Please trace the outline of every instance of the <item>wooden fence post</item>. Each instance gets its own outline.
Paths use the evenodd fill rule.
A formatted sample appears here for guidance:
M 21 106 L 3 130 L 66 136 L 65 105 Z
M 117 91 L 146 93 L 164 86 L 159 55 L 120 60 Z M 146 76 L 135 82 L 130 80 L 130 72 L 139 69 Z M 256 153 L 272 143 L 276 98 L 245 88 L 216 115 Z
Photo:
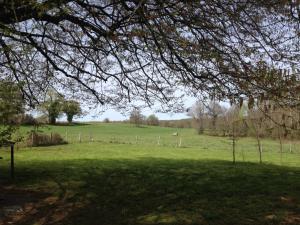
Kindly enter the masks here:
M 11 178 L 14 179 L 14 144 L 11 144 L 10 148 L 11 146 Z
M 179 147 L 181 147 L 182 142 L 182 138 L 180 136 L 179 143 Z
M 34 134 L 33 131 L 31 137 L 32 135 L 31 140 L 32 138 L 31 142 L 32 140 L 31 148 L 34 144 Z
M 66 129 L 66 132 L 65 137 L 66 141 L 68 141 L 68 133 Z

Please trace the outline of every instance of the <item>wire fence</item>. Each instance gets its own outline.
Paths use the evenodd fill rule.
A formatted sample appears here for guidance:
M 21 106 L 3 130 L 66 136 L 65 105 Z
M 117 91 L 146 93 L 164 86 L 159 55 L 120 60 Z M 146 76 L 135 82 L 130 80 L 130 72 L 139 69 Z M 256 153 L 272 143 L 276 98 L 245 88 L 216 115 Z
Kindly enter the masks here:
M 228 150 L 232 150 L 232 139 L 229 137 L 218 137 L 202 135 L 197 136 L 169 135 L 107 135 L 97 134 L 92 132 L 88 133 L 68 133 L 67 131 L 61 136 L 69 143 L 84 143 L 95 142 L 119 144 L 132 144 L 136 145 L 159 146 L 163 147 L 186 148 L 212 149 Z M 263 153 L 271 152 L 284 153 L 296 154 L 300 154 L 300 141 L 296 140 L 285 140 L 282 144 L 282 148 L 279 140 L 267 139 L 261 139 L 261 149 Z M 250 151 L 257 152 L 258 148 L 257 141 L 253 138 L 241 138 L 236 141 L 236 150 L 242 154 Z

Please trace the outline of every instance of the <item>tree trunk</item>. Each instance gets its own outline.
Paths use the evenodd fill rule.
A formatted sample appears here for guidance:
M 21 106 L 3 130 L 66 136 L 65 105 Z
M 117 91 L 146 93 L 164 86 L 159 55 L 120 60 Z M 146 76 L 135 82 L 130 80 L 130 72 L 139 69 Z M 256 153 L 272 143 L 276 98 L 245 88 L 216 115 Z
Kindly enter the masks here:
M 283 149 L 282 136 L 281 132 L 281 128 L 279 126 L 278 131 L 279 135 L 280 149 L 280 162 L 282 165 L 282 159 Z
M 197 119 L 198 127 L 198 134 L 203 134 L 204 130 L 203 125 L 203 119 L 201 118 L 199 119 Z
M 258 133 L 256 136 L 258 147 L 259 152 L 259 156 L 260 164 L 262 163 L 262 154 L 261 143 L 260 138 Z
M 70 124 L 72 123 L 73 119 L 73 115 L 67 115 L 67 119 Z
M 53 125 L 57 124 L 56 123 L 56 118 L 52 116 L 50 116 L 49 119 L 49 123 Z

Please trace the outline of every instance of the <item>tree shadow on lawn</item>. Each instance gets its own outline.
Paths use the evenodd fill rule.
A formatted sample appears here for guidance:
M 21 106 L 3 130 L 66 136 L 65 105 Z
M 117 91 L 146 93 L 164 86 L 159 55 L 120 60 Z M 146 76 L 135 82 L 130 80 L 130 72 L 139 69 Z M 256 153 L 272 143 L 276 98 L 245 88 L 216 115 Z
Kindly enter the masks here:
M 269 165 L 262 165 L 247 163 L 239 163 L 235 166 L 226 161 L 177 160 L 152 158 L 143 158 L 139 160 L 91 160 L 87 159 L 67 161 L 41 162 L 34 162 L 17 166 L 17 178 L 14 185 L 9 187 L 48 193 L 48 197 L 40 200 L 31 211 L 24 210 L 24 215 L 16 219 L 11 216 L 5 221 L 14 220 L 13 224 L 50 224 L 107 225 L 176 224 L 180 225 L 197 224 L 209 224 L 214 225 L 231 224 L 243 225 L 250 224 L 260 225 L 273 224 L 300 224 L 300 168 L 292 168 Z M 2 183 L 5 187 L 10 185 Z

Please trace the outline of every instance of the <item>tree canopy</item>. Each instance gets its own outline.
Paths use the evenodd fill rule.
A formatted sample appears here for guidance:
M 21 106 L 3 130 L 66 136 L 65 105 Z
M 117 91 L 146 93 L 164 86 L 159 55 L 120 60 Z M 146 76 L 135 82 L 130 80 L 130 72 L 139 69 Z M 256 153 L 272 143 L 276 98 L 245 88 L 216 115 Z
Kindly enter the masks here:
M 138 127 L 144 122 L 145 118 L 146 117 L 142 114 L 140 109 L 139 108 L 135 108 L 131 111 L 130 115 L 129 120 L 130 123 L 134 124 Z
M 72 100 L 68 100 L 63 102 L 62 111 L 66 114 L 67 120 L 70 123 L 74 122 L 73 121 L 74 116 L 82 114 L 82 109 L 81 111 L 80 103 L 76 101 Z
M 17 127 L 14 121 L 14 118 L 18 115 L 24 112 L 24 102 L 22 98 L 22 94 L 20 91 L 18 86 L 9 81 L 2 81 L 0 79 L 0 145 L 4 142 L 11 141 L 12 135 L 15 131 Z
M 55 91 L 51 90 L 48 92 L 47 93 L 46 100 L 39 106 L 40 110 L 48 117 L 48 122 L 53 125 L 56 124 L 56 121 L 58 117 L 62 114 L 63 108 L 63 104 L 64 100 L 63 97 L 56 93 Z
M 207 94 L 219 99 L 225 98 L 237 101 L 244 97 L 251 98 L 284 98 L 288 104 L 298 98 L 299 79 L 294 72 L 298 70 L 299 48 L 299 7 L 296 1 L 285 1 L 277 0 L 263 1 L 243 0 L 188 1 L 170 0 L 165 1 L 157 0 L 123 0 L 119 1 L 109 0 L 98 1 L 92 0 L 0 0 L 0 76 L 13 81 L 26 83 L 21 88 L 24 96 L 33 106 L 50 87 L 78 99 L 83 98 L 103 104 L 124 106 L 129 101 L 145 101 L 149 106 L 158 101 L 171 105 L 177 102 L 176 93 L 180 87 L 190 94 Z M 292 71 L 287 74 L 287 69 Z

